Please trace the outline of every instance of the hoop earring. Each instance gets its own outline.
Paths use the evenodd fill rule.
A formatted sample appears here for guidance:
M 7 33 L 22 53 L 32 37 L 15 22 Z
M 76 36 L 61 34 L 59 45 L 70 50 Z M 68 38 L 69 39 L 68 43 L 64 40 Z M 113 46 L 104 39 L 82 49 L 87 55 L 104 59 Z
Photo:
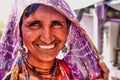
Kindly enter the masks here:
M 65 45 L 62 50 L 62 54 L 63 52 L 65 56 L 65 53 L 67 53 L 67 47 Z
M 25 55 L 25 50 L 22 46 L 21 48 L 19 48 L 20 55 L 23 56 Z
M 21 46 L 21 48 L 19 50 L 20 54 L 23 56 L 27 55 L 28 51 L 27 47 L 25 45 Z

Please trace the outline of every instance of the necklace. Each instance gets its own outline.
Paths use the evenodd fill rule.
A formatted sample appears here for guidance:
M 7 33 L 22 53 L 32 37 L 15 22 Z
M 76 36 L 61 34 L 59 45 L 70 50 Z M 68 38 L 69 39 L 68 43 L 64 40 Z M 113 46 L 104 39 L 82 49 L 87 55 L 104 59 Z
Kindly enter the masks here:
M 52 68 L 50 69 L 45 69 L 36 67 L 32 65 L 27 61 L 26 57 L 24 57 L 24 62 L 26 66 L 27 67 L 36 75 L 49 75 L 51 72 L 52 74 L 52 80 L 55 80 L 55 77 L 57 65 L 57 61 L 56 60 Z M 44 71 L 46 72 L 40 72 L 35 69 L 40 69 Z M 26 77 L 28 77 L 27 75 Z M 28 74 L 28 71 L 27 72 Z M 54 73 L 52 73 L 52 72 L 53 72 Z
M 52 73 L 55 68 L 56 64 L 56 61 L 54 64 L 52 68 L 50 69 L 46 69 L 35 67 L 32 65 L 27 61 L 26 60 L 26 65 L 31 71 L 37 75 L 47 75 L 51 73 L 51 71 Z M 40 72 L 35 69 L 37 69 L 42 70 L 46 72 Z M 31 67 L 30 68 L 30 66 L 31 66 Z

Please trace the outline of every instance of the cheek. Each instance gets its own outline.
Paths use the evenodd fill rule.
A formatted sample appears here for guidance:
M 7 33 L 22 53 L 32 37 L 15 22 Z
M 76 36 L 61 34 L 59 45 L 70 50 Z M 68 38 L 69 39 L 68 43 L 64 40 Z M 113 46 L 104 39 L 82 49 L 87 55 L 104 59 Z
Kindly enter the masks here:
M 62 43 L 65 43 L 67 38 L 68 33 L 67 29 L 64 30 L 56 31 L 57 34 L 56 34 L 59 39 L 60 39 Z
M 33 33 L 33 31 L 26 29 L 24 29 L 23 27 L 22 32 L 23 41 L 27 43 L 31 43 L 32 42 L 37 38 L 38 34 L 35 30 Z
M 66 41 L 68 33 L 66 32 L 62 34 L 61 37 L 61 38 L 63 41 L 64 43 Z

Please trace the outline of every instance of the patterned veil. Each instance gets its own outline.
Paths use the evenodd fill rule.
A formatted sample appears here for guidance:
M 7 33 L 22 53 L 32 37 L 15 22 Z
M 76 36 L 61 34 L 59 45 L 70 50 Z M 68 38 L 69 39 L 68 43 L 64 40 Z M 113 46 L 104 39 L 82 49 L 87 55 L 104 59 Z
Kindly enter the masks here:
M 51 6 L 54 8 L 70 20 L 71 24 L 70 23 L 70 28 L 67 40 L 67 46 L 68 50 L 66 54 L 63 59 L 71 70 L 73 75 L 74 79 L 76 78 L 78 80 L 93 80 L 101 77 L 101 71 L 98 65 L 99 58 L 98 55 L 100 54 L 96 49 L 94 45 L 85 31 L 80 25 L 78 21 L 73 14 L 67 3 L 63 0 L 15 0 L 15 2 L 12 9 L 8 22 L 5 27 L 5 30 L 2 37 L 0 45 L 0 72 L 0 76 L 3 77 L 5 73 L 5 72 L 10 71 L 12 65 L 16 58 L 18 54 L 18 51 L 21 46 L 21 40 L 19 26 L 20 19 L 23 13 L 25 8 L 31 4 L 36 3 L 44 4 L 50 6 Z

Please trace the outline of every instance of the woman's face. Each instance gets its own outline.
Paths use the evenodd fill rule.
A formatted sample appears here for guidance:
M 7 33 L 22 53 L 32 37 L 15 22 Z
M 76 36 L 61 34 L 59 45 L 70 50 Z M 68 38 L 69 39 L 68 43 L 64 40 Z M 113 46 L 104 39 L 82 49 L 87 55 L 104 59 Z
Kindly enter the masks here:
M 44 61 L 49 61 L 54 59 L 62 48 L 63 48 L 67 38 L 68 31 L 67 27 L 66 18 L 54 9 L 50 7 L 48 7 L 44 5 L 40 5 L 37 10 L 33 13 L 27 18 L 23 19 L 22 28 L 22 33 L 23 41 L 24 45 L 28 48 L 29 52 L 29 57 L 33 58 L 33 57 L 39 60 Z

